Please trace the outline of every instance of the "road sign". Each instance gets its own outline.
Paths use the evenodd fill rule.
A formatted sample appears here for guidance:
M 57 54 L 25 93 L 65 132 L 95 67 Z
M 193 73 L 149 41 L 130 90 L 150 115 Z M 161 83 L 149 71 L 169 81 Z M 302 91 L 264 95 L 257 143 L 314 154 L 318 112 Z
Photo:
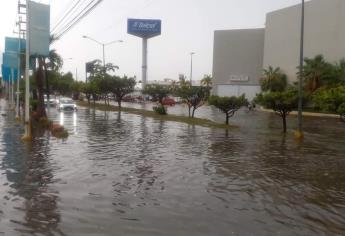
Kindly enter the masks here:
M 12 80 L 10 78 L 12 77 L 12 73 L 11 68 L 7 67 L 6 68 L 3 64 L 2 66 L 2 78 L 4 81 L 8 81 Z M 17 73 L 18 73 L 17 69 L 14 69 L 13 72 L 14 72 L 14 76 L 13 80 L 16 81 L 17 79 Z

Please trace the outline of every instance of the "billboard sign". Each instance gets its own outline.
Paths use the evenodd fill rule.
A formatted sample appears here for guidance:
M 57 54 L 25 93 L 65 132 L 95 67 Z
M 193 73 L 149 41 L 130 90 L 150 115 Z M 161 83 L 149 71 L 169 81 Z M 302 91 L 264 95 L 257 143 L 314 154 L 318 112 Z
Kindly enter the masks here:
M 18 53 L 19 51 L 19 38 L 6 37 L 5 40 L 5 51 L 8 52 L 13 52 Z M 20 47 L 21 51 L 25 49 L 26 47 L 26 40 L 24 39 L 20 39 Z
M 35 56 L 49 56 L 50 34 L 50 7 L 51 6 L 31 1 L 29 1 L 29 29 L 30 35 L 29 33 L 30 38 L 29 43 L 30 41 L 30 55 Z
M 143 38 L 149 38 L 157 36 L 161 34 L 161 20 L 143 19 L 128 19 L 127 26 L 127 30 L 128 34 Z

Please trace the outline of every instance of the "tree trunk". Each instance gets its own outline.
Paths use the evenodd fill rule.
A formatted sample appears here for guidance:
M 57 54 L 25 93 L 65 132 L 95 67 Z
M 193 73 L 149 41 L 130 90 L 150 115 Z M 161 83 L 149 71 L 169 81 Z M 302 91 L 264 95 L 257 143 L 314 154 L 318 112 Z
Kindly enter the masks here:
M 287 131 L 286 117 L 286 113 L 283 113 L 282 117 L 283 121 L 283 132 L 286 133 Z
M 92 98 L 93 96 L 93 105 L 95 108 L 96 101 L 96 97 L 93 93 Z
M 188 113 L 189 119 L 191 116 L 191 108 L 192 107 L 188 106 Z
M 86 95 L 86 96 L 88 103 L 89 107 L 90 105 L 90 98 L 91 96 L 90 95 Z
M 194 118 L 196 108 L 194 107 L 193 106 L 192 114 L 192 118 Z
M 117 103 L 118 103 L 119 110 L 121 110 L 121 99 L 117 99 Z
M 39 65 L 39 67 L 36 76 L 36 82 L 38 93 L 38 104 L 36 112 L 37 112 L 37 118 L 47 117 L 44 104 L 44 78 L 43 63 L 43 59 L 41 58 L 38 59 Z
M 226 123 L 225 121 L 226 125 L 229 125 L 229 120 L 230 116 L 227 112 L 226 115 Z

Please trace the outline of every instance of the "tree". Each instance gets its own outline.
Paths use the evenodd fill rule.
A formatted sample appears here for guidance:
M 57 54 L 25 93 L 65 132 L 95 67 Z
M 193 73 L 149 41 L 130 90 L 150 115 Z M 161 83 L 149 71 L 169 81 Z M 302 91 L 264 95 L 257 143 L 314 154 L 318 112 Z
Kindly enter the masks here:
M 136 84 L 136 82 L 134 78 L 129 78 L 126 76 L 122 77 L 113 76 L 111 79 L 111 91 L 113 94 L 118 104 L 120 110 L 121 108 L 121 104 L 124 96 L 133 92 Z
M 47 116 L 44 103 L 44 81 L 45 75 L 46 77 L 43 67 L 44 69 L 44 63 L 45 59 L 43 57 L 39 57 L 37 58 L 38 62 L 38 68 L 35 75 L 37 92 L 38 92 L 38 96 L 36 110 L 36 116 L 35 118 L 39 119 L 43 117 L 47 117 Z
M 102 61 L 97 59 L 91 62 L 90 63 L 90 68 L 89 66 L 90 72 L 90 79 L 92 79 L 94 77 L 100 76 L 104 76 L 109 72 L 113 72 L 117 69 L 119 69 L 119 67 L 111 63 L 108 63 L 104 66 Z
M 274 92 L 283 91 L 286 89 L 287 85 L 287 76 L 283 73 L 279 67 L 275 68 L 269 65 L 268 69 L 264 69 L 263 73 L 263 77 L 260 80 L 260 84 L 263 92 L 269 91 Z
M 213 79 L 211 75 L 204 75 L 203 79 L 201 81 L 201 85 L 205 87 L 210 88 L 212 87 L 212 81 Z
M 71 87 L 73 95 L 73 99 L 75 100 L 79 100 L 80 96 L 81 91 L 82 93 L 83 85 L 84 83 L 81 81 L 74 81 Z
M 106 105 L 108 103 L 109 106 L 109 95 L 111 92 L 112 81 L 112 77 L 108 74 L 104 74 L 103 76 L 99 75 L 95 76 L 98 77 L 94 80 L 96 84 L 96 85 L 98 88 L 99 93 L 103 98 Z
M 246 99 L 244 94 L 241 96 L 237 97 L 235 96 L 229 97 L 211 96 L 209 99 L 209 104 L 214 106 L 216 107 L 226 115 L 226 122 L 225 122 L 228 126 L 229 122 L 229 118 L 231 118 L 235 113 L 237 111 L 242 107 L 247 105 L 248 103 L 247 99 Z
M 312 100 L 316 109 L 326 112 L 338 113 L 343 120 L 345 117 L 345 86 L 339 86 L 339 87 L 328 89 L 326 88 L 320 89 L 313 94 Z
M 50 72 L 48 71 L 59 72 L 63 65 L 63 60 L 60 55 L 55 51 L 57 50 L 51 50 L 50 49 L 48 58 L 44 58 L 43 65 L 43 67 L 45 75 L 46 92 L 47 96 L 47 101 L 51 100 L 50 99 L 50 85 L 49 81 L 50 77 L 48 76 L 52 73 L 48 73 Z M 54 41 L 53 35 L 51 38 L 51 41 Z
M 207 100 L 209 96 L 210 92 L 210 88 L 206 87 L 196 86 L 191 86 L 189 82 L 186 82 L 182 80 L 180 82 L 180 86 L 174 92 L 177 96 L 181 98 L 183 101 L 188 107 L 188 111 L 189 117 L 195 118 L 194 117 L 195 113 L 196 109 L 197 109 L 203 105 Z
M 60 78 L 58 80 L 56 85 L 57 87 L 57 92 L 62 95 L 67 96 L 67 95 L 71 95 L 72 91 L 72 87 L 74 82 L 73 75 L 71 72 L 69 72 L 65 74 L 62 74 Z
M 148 84 L 150 85 L 146 85 L 142 92 L 144 94 L 151 96 L 153 100 L 154 101 L 158 102 L 160 104 L 159 109 L 163 111 L 159 113 L 163 114 L 166 113 L 166 109 L 163 104 L 163 99 L 167 97 L 171 92 L 170 86 L 165 85 L 153 84 Z
M 256 102 L 262 105 L 266 108 L 268 109 L 272 109 L 275 113 L 281 117 L 283 122 L 283 131 L 285 134 L 287 130 L 287 126 L 286 119 L 289 114 L 292 110 L 297 108 L 298 100 L 298 95 L 296 90 L 291 88 L 281 92 L 269 92 L 260 94 L 255 98 Z
M 90 102 L 92 94 L 95 94 L 97 89 L 95 86 L 95 83 L 91 82 L 87 83 L 83 83 L 81 90 L 86 96 L 89 106 L 90 106 Z
M 304 58 L 303 75 L 305 85 L 305 89 L 307 93 L 312 94 L 326 83 L 329 81 L 334 79 L 334 74 L 332 73 L 333 69 L 333 67 L 330 63 L 326 62 L 323 56 L 322 55 L 318 55 L 313 58 Z

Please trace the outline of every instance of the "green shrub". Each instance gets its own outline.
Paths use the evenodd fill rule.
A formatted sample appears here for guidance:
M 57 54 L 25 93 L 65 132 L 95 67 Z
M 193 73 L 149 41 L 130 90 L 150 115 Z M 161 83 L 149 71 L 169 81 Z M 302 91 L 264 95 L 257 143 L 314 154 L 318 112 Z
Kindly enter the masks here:
M 162 105 L 157 106 L 153 107 L 153 110 L 157 113 L 161 115 L 167 115 L 167 113 L 166 108 Z

